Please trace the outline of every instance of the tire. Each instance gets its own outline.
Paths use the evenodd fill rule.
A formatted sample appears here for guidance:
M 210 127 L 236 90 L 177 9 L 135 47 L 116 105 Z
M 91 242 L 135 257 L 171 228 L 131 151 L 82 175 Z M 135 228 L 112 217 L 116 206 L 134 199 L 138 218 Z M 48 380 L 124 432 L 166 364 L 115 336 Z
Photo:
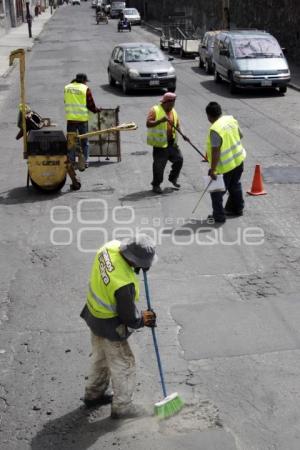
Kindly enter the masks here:
M 236 94 L 238 90 L 236 83 L 234 82 L 232 74 L 230 74 L 229 77 L 230 86 L 230 90 L 231 94 Z
M 279 91 L 281 95 L 282 93 L 284 95 L 287 91 L 287 86 L 283 86 L 279 87 Z
M 114 78 L 111 76 L 110 72 L 108 72 L 108 77 L 109 85 L 111 86 L 115 86 L 116 82 Z
M 123 77 L 122 80 L 122 90 L 124 95 L 127 95 L 129 92 L 128 84 L 127 83 L 125 77 Z
M 222 80 L 219 74 L 216 69 L 215 67 L 214 69 L 214 81 L 217 83 L 221 83 Z
M 213 73 L 213 69 L 211 65 L 207 59 L 205 65 L 205 70 L 208 75 L 212 74 Z

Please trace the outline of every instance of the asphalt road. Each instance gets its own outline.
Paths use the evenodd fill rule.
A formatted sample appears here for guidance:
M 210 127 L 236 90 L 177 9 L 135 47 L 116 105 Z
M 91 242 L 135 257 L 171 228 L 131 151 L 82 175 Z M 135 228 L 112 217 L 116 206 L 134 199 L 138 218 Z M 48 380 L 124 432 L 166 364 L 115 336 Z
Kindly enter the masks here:
M 26 188 L 26 164 L 22 157 L 22 144 L 15 140 L 19 86 L 18 71 L 14 70 L 0 85 L 1 97 L 0 127 L 1 131 L 0 213 L 1 233 L 0 335 L 1 380 L 0 384 L 1 450 L 34 450 L 139 449 L 189 449 L 296 450 L 300 447 L 299 388 L 300 370 L 299 255 L 300 111 L 299 93 L 289 90 L 284 97 L 269 91 L 243 92 L 233 97 L 225 84 L 218 85 L 197 67 L 197 60 L 174 60 L 178 78 L 176 106 L 184 132 L 202 150 L 208 127 L 204 108 L 210 100 L 219 101 L 225 113 L 234 115 L 240 122 L 248 155 L 243 179 L 245 190 L 250 188 L 255 164 L 261 164 L 266 196 L 246 197 L 245 215 L 216 228 L 203 221 L 210 212 L 210 199 L 206 195 L 191 222 L 191 212 L 202 190 L 202 177 L 208 169 L 193 149 L 181 140 L 180 144 L 185 158 L 180 191 L 175 191 L 165 182 L 163 196 L 151 194 L 151 150 L 146 144 L 145 120 L 149 108 L 160 100 L 161 92 L 144 92 L 124 96 L 120 88 L 108 86 L 106 67 L 113 46 L 119 42 L 150 41 L 158 44 L 158 37 L 142 27 L 135 27 L 131 33 L 118 33 L 116 20 L 97 27 L 90 3 L 83 2 L 80 7 L 64 6 L 57 11 L 27 57 L 27 98 L 34 110 L 51 118 L 64 130 L 63 87 L 78 72 L 87 72 L 92 90 L 98 106 L 113 108 L 120 106 L 120 122 L 137 122 L 139 130 L 121 134 L 122 162 L 94 160 L 82 176 L 82 190 L 71 192 L 67 183 L 60 194 L 43 195 Z M 185 409 L 172 419 L 159 423 L 152 417 L 116 422 L 109 420 L 109 406 L 87 413 L 80 403 L 89 364 L 89 331 L 79 317 L 85 298 L 88 276 L 94 253 L 104 239 L 128 234 L 142 229 L 157 238 L 159 260 L 149 273 L 153 304 L 158 316 L 158 333 L 169 392 L 178 391 L 186 403 Z M 131 339 L 138 365 L 136 401 L 150 407 L 162 397 L 149 330 L 140 330 Z M 142 295 L 140 308 L 145 308 L 145 299 Z

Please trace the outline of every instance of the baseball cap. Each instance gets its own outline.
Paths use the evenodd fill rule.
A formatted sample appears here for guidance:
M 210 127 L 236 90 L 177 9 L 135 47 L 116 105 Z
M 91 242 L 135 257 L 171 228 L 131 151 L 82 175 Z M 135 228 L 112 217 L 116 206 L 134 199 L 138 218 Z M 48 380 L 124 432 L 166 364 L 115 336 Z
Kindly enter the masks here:
M 166 92 L 168 93 L 165 93 L 161 99 L 161 103 L 171 102 L 176 100 L 176 94 L 171 92 Z

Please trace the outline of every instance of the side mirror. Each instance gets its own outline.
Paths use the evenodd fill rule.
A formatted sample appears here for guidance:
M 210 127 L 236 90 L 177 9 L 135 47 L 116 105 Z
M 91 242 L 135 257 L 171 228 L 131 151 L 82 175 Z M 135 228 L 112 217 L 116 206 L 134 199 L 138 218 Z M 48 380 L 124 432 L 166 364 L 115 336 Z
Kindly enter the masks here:
M 174 59 L 174 57 L 168 57 L 168 61 L 173 61 Z
M 285 57 L 288 53 L 288 50 L 285 48 L 281 48 L 282 51 Z
M 220 50 L 220 55 L 228 57 L 230 56 L 229 50 L 223 49 Z

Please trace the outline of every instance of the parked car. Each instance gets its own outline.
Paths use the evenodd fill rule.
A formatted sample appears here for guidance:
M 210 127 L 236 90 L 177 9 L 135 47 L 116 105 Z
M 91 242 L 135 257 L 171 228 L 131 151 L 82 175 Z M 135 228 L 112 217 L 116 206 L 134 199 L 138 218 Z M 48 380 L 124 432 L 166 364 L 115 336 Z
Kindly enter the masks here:
M 104 10 L 105 13 L 108 14 L 110 13 L 111 6 L 110 1 L 111 0 L 102 0 L 102 6 Z
M 131 25 L 140 25 L 141 23 L 141 18 L 140 14 L 137 9 L 133 8 L 124 8 L 122 12 L 123 12 L 124 17 L 127 18 Z
M 221 31 L 207 31 L 204 35 L 202 40 L 200 41 L 198 50 L 199 56 L 199 67 L 205 69 L 206 73 L 210 74 L 213 73 L 213 62 L 212 60 L 213 56 L 213 52 L 214 42 L 215 36 Z
M 173 58 L 167 58 L 158 47 L 150 43 L 123 43 L 118 45 L 114 48 L 109 61 L 108 68 L 108 77 L 109 83 L 112 87 L 118 82 L 122 87 L 125 94 L 131 90 L 142 89 L 165 88 L 169 91 L 175 92 L 176 88 L 176 77 L 175 70 L 170 62 Z
M 289 67 L 282 50 L 277 40 L 270 34 L 264 31 L 254 30 L 233 30 L 231 31 L 223 31 L 216 36 L 214 45 L 213 54 L 214 76 L 216 82 L 223 80 L 229 82 L 232 94 L 236 92 L 237 88 L 248 87 L 279 88 L 280 93 L 284 94 L 287 89 L 287 85 L 291 78 Z
M 110 13 L 110 17 L 113 18 L 119 18 L 120 16 L 120 14 L 126 6 L 126 3 L 121 1 L 116 1 L 118 2 L 112 2 L 111 4 Z

